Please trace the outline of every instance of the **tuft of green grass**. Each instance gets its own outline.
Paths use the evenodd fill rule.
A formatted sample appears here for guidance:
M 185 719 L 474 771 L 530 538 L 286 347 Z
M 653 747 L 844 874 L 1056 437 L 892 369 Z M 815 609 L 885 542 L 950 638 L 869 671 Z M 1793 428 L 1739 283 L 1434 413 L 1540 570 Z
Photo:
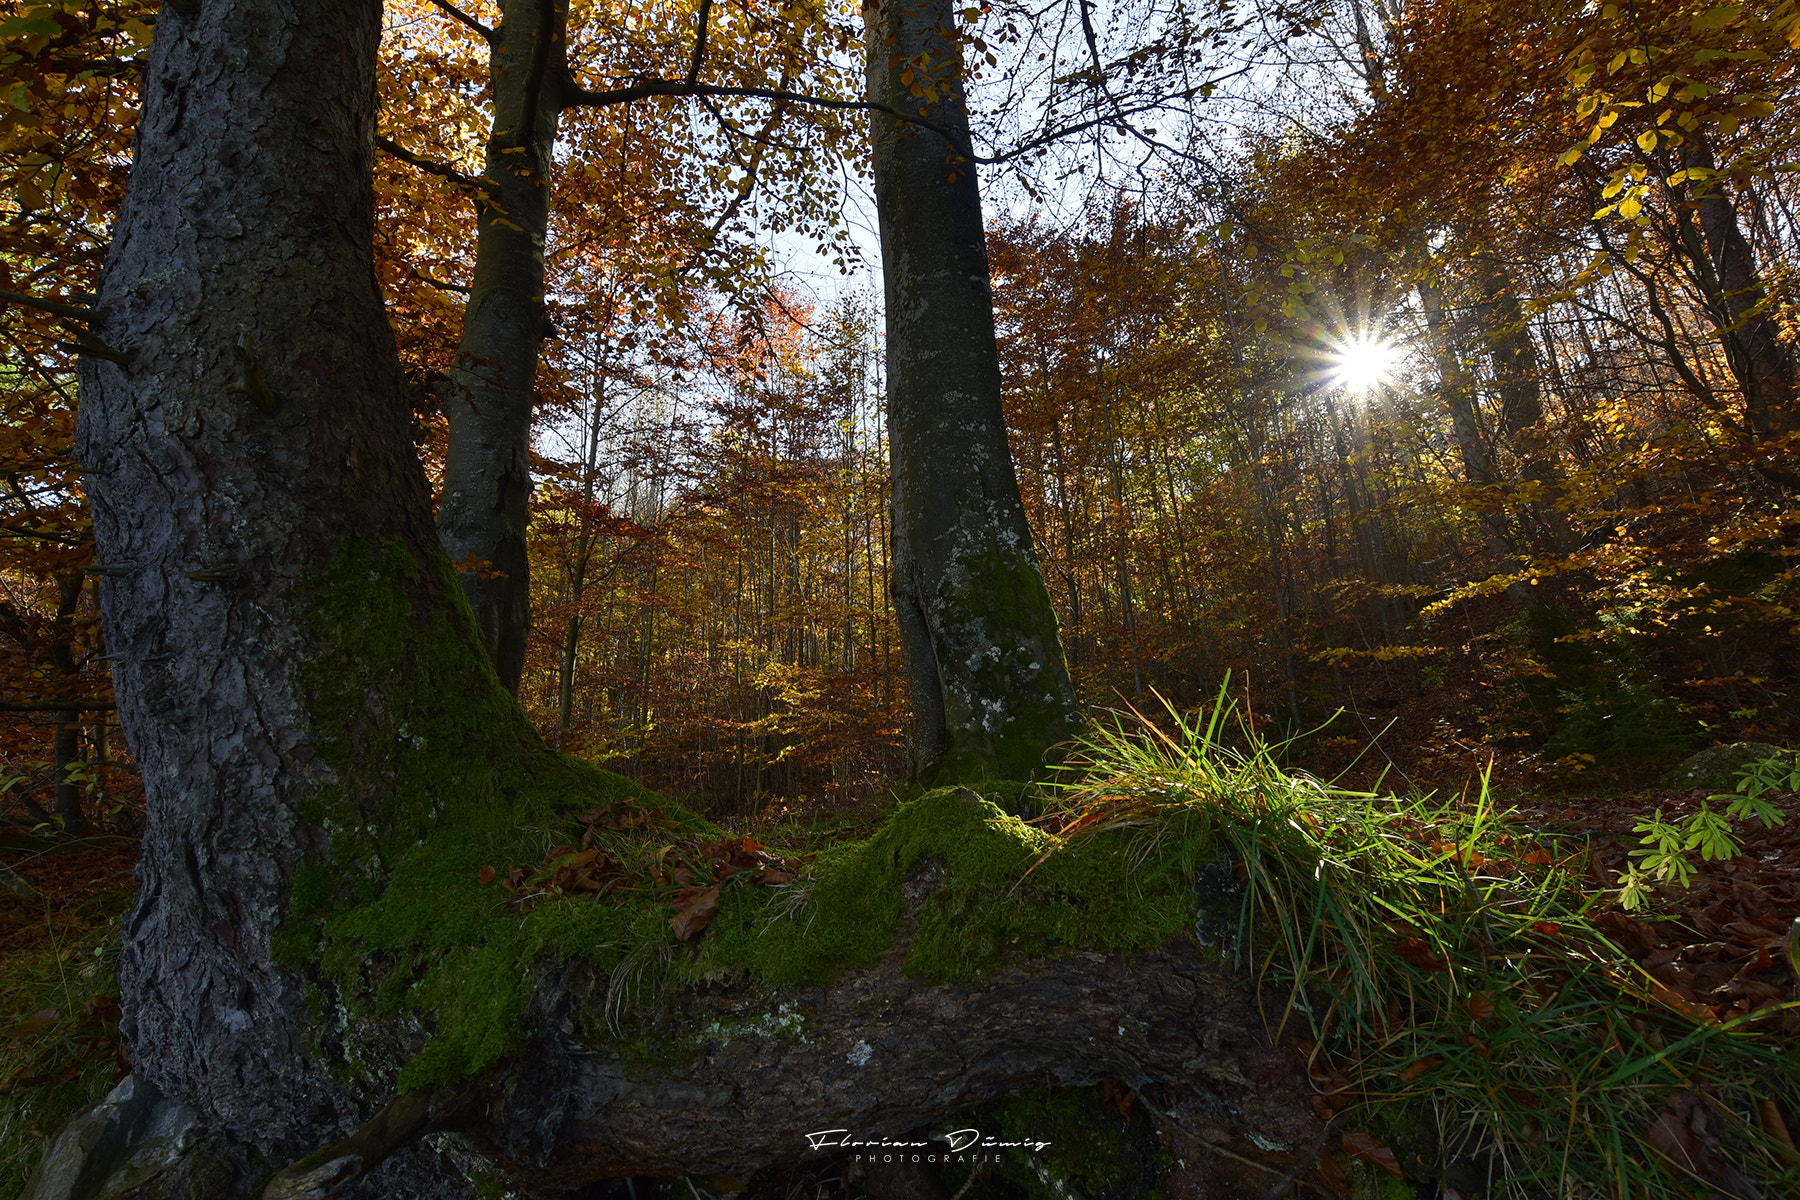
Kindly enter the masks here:
M 1259 981 L 1270 1026 L 1306 1054 L 1321 1116 L 1387 1144 L 1409 1175 L 1471 1195 L 1672 1198 L 1714 1193 L 1800 1195 L 1800 1158 L 1783 1135 L 1800 1126 L 1800 1054 L 1773 1036 L 1787 1003 L 1721 1023 L 1710 1010 L 1684 1003 L 1638 967 L 1598 924 L 1600 899 L 1581 887 L 1584 851 L 1533 837 L 1498 807 L 1484 780 L 1478 794 L 1441 801 L 1344 791 L 1279 766 L 1280 750 L 1233 722 L 1224 691 L 1208 713 L 1182 714 L 1169 705 L 1156 722 L 1136 713 L 1092 728 L 1076 748 L 1040 822 L 1066 846 L 1103 831 L 1133 829 L 1134 853 L 1146 869 L 1190 868 L 1212 848 L 1228 848 L 1241 888 L 1234 952 Z

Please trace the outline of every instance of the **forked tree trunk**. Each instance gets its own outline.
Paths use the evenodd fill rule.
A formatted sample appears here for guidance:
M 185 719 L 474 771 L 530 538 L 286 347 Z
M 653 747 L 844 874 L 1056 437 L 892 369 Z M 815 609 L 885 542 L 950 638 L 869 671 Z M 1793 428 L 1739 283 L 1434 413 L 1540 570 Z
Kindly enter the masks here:
M 455 562 L 484 642 L 504 686 L 516 694 L 522 677 L 530 618 L 529 567 L 525 536 L 529 515 L 531 418 L 540 347 L 547 334 L 544 251 L 551 197 L 552 156 L 566 75 L 566 0 L 507 0 L 491 44 L 492 125 L 476 208 L 478 232 L 475 266 L 458 354 L 441 392 L 450 430 L 437 526 L 445 548 Z
M 372 263 L 371 159 L 381 12 L 378 0 L 210 0 L 164 8 L 147 67 L 132 177 L 99 285 L 97 333 L 131 358 L 130 366 L 84 357 L 78 437 L 101 560 L 131 569 L 106 580 L 101 602 L 122 724 L 142 771 L 147 807 L 135 906 L 125 927 L 120 974 L 135 1070 L 221 1131 L 279 1159 L 356 1124 L 368 1102 L 328 1076 L 315 1059 L 307 1002 L 298 977 L 271 961 L 271 940 L 289 908 L 289 881 L 302 859 L 347 859 L 354 829 L 328 834 L 308 810 L 326 788 L 371 825 L 387 825 L 393 733 L 416 645 L 395 646 L 388 662 L 347 651 L 343 632 L 371 614 L 330 611 L 332 578 L 356 543 L 369 548 L 368 593 L 411 614 L 423 643 L 437 617 L 456 685 L 475 696 L 497 691 L 434 533 L 427 480 L 409 444 L 410 409 Z M 323 688 L 356 694 L 366 773 L 353 776 L 326 766 L 320 751 L 335 735 L 320 712 Z
M 872 116 L 873 161 L 886 297 L 889 442 L 893 480 L 892 591 L 914 706 L 913 765 L 921 778 L 1025 777 L 1040 765 L 1044 750 L 1076 729 L 1078 717 L 1051 601 L 1035 554 L 1007 442 L 980 197 L 968 143 L 959 45 L 944 35 L 958 20 L 949 0 L 885 0 L 866 9 L 870 97 L 901 111 L 921 114 L 957 139 L 880 114 Z

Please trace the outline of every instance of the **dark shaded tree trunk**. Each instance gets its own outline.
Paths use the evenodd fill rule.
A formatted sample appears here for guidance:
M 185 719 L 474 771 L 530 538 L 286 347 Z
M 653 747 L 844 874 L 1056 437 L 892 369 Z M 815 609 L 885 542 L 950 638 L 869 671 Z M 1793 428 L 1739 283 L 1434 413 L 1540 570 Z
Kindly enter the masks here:
M 1792 351 L 1780 340 L 1778 323 L 1748 240 L 1740 228 L 1736 208 L 1720 179 L 1689 185 L 1684 189 L 1689 198 L 1678 208 L 1681 230 L 1690 262 L 1700 281 L 1710 315 L 1720 334 L 1730 369 L 1745 397 L 1747 427 L 1754 441 L 1800 429 Z M 1710 147 L 1699 134 L 1691 135 L 1681 162 L 1687 169 L 1710 172 L 1717 170 Z
M 1421 279 L 1417 286 L 1440 380 L 1440 393 L 1451 416 L 1452 436 L 1463 462 L 1466 481 L 1476 488 L 1493 490 L 1497 483 L 1492 457 L 1481 428 L 1472 379 L 1458 351 L 1452 324 L 1445 318 L 1443 284 L 1433 279 Z M 1503 515 L 1484 501 L 1476 514 L 1486 545 L 1497 561 L 1514 565 L 1515 547 Z M 1507 586 L 1508 597 L 1515 606 L 1523 610 L 1533 602 L 1524 584 L 1515 580 Z
M 377 0 L 217 0 L 164 8 L 147 68 L 132 177 L 100 282 L 98 329 L 131 363 L 82 359 L 78 452 L 86 468 L 99 556 L 133 570 L 106 580 L 101 603 L 123 728 L 141 767 L 148 806 L 135 905 L 124 930 L 120 985 L 136 1070 L 221 1132 L 273 1156 L 308 1149 L 360 1120 L 367 1105 L 317 1063 L 301 981 L 271 960 L 271 941 L 289 906 L 289 882 L 299 862 L 348 856 L 308 808 L 326 788 L 371 824 L 387 824 L 378 732 L 397 717 L 412 646 L 395 647 L 391 663 L 352 656 L 322 618 L 332 572 L 357 542 L 396 564 L 378 592 L 415 617 L 422 641 L 434 614 L 447 619 L 447 649 L 472 693 L 495 688 L 433 530 L 427 480 L 407 441 L 411 414 L 373 268 L 371 162 L 381 10 Z M 313 668 L 322 664 L 365 703 L 369 776 L 357 779 L 325 766 L 319 751 L 330 739 Z
M 52 755 L 54 810 L 66 833 L 76 834 L 85 833 L 88 827 L 81 801 L 81 784 L 70 778 L 70 771 L 79 761 L 80 708 L 71 707 L 56 711 Z M 74 698 L 79 668 L 71 641 L 72 625 L 82 592 L 84 577 L 80 571 L 59 578 L 59 600 L 56 612 L 50 658 L 61 679 L 59 689 L 62 699 Z
M 1480 257 L 1478 317 L 1490 353 L 1500 405 L 1501 431 L 1519 458 L 1521 477 L 1533 489 L 1523 508 L 1534 535 L 1531 540 L 1543 549 L 1563 549 L 1571 541 L 1566 521 L 1554 502 L 1563 491 L 1563 476 L 1545 422 L 1537 354 L 1510 270 L 1498 256 L 1489 254 Z
M 530 618 L 530 580 L 525 536 L 529 515 L 531 418 L 540 347 L 550 330 L 544 304 L 544 248 L 550 206 L 552 157 L 566 76 L 566 3 L 562 0 L 507 0 L 490 45 L 494 114 L 476 206 L 478 229 L 476 261 L 458 354 L 441 392 L 449 429 L 443 492 L 438 509 L 438 533 L 460 576 L 481 634 L 503 685 L 516 694 L 522 677 Z
M 1040 765 L 1044 751 L 1077 728 L 1078 717 L 1051 601 L 1037 561 L 1007 443 L 980 195 L 968 149 L 959 46 L 943 34 L 958 20 L 948 0 L 909 6 L 891 0 L 866 10 L 870 97 L 900 110 L 921 112 L 961 141 L 878 114 L 872 118 L 873 159 L 886 294 L 889 443 L 893 476 L 892 593 L 914 704 L 914 768 L 921 778 L 1025 777 Z

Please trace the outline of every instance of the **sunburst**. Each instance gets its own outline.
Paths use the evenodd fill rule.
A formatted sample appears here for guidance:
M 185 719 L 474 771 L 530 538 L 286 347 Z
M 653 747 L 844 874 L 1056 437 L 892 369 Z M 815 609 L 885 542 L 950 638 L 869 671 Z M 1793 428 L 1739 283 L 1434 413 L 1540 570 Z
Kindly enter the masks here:
M 1400 347 L 1375 333 L 1361 333 L 1351 335 L 1335 343 L 1330 353 L 1331 375 L 1336 385 L 1353 393 L 1369 393 L 1393 378 L 1400 356 Z

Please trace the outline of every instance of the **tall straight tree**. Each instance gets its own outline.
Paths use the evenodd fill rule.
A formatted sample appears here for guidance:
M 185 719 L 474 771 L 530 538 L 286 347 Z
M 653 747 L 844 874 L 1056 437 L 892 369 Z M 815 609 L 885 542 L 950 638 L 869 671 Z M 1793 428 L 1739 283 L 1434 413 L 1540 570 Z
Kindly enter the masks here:
M 475 267 L 457 356 L 444 385 L 443 405 L 449 428 L 444 491 L 438 511 L 439 536 L 458 568 L 479 629 L 503 684 L 516 694 L 523 671 L 530 612 L 530 579 L 525 537 L 531 482 L 528 446 L 540 347 L 547 333 L 544 250 L 550 212 L 552 161 L 565 84 L 567 7 L 564 0 L 506 0 L 498 28 L 482 31 L 489 42 L 494 115 L 476 201 L 478 229 Z
M 885 284 L 887 336 L 888 430 L 893 479 L 892 594 L 914 704 L 913 765 L 920 778 L 1025 777 L 1041 763 L 1044 751 L 1077 728 L 1077 710 L 1054 613 L 1026 521 L 1006 433 L 981 201 L 972 158 L 956 12 L 948 0 L 877 0 L 865 10 L 870 99 L 894 111 L 920 115 L 932 128 L 899 121 L 887 111 L 872 114 L 873 162 Z

